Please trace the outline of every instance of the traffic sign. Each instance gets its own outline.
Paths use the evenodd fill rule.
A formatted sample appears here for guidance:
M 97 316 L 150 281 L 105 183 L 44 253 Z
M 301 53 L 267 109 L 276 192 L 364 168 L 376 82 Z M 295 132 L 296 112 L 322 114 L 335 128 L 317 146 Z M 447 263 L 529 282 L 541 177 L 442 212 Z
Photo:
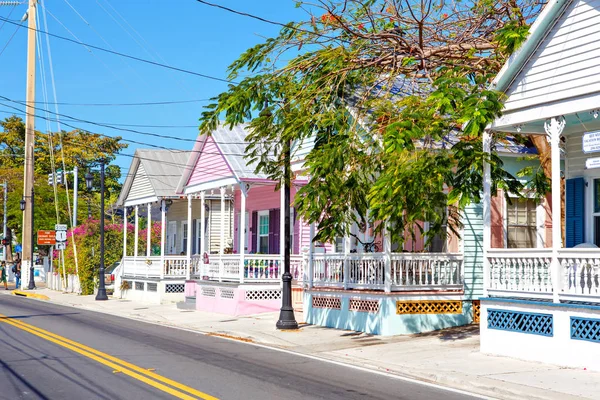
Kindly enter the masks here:
M 67 225 L 65 224 L 55 224 L 55 230 L 58 231 L 66 231 L 67 229 Z
M 66 242 L 67 238 L 66 231 L 59 230 L 55 232 L 55 238 L 56 242 Z
M 65 250 L 66 248 L 66 244 L 65 242 L 61 242 L 56 244 L 56 250 Z
M 37 244 L 40 245 L 55 245 L 56 243 L 56 234 L 54 230 L 38 230 L 37 239 Z

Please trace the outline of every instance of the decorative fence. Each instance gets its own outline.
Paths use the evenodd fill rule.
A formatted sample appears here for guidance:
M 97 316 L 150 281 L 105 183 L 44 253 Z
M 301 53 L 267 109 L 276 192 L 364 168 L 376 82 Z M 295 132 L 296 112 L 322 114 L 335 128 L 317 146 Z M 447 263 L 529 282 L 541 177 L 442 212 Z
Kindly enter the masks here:
M 463 284 L 463 258 L 462 254 L 444 253 L 393 253 L 387 258 L 385 253 L 368 253 L 358 254 L 354 253 L 349 255 L 341 254 L 314 254 L 312 261 L 312 285 L 320 287 L 338 287 L 350 289 L 393 290 L 424 290 L 461 289 Z
M 487 251 L 488 268 L 486 272 L 488 279 L 487 291 L 489 295 L 534 298 L 553 298 L 557 301 L 562 300 L 578 300 L 596 302 L 600 302 L 600 250 L 580 249 L 561 249 L 557 250 L 556 269 L 553 274 L 553 249 L 491 249 Z

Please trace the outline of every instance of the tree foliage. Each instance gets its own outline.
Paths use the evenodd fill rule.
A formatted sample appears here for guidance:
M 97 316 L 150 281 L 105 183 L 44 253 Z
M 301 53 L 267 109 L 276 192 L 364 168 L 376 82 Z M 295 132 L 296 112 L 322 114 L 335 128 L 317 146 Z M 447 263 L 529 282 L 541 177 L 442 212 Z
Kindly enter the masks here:
M 483 160 L 492 165 L 493 191 L 499 186 L 518 194 L 522 187 L 517 179 L 502 170 L 502 162 L 497 155 L 487 156 L 482 149 L 482 132 L 502 111 L 502 95 L 490 88 L 490 83 L 507 58 L 526 38 L 529 25 L 544 5 L 535 0 L 478 0 L 473 2 L 420 0 L 320 0 L 315 4 L 299 0 L 296 5 L 306 10 L 308 17 L 304 21 L 287 24 L 277 36 L 247 50 L 228 68 L 231 80 L 246 76 L 219 95 L 202 115 L 200 131 L 207 134 L 224 119 L 230 125 L 247 122 L 249 129 L 248 158 L 257 161 L 259 170 L 278 180 L 282 178 L 284 143 L 315 140 L 315 147 L 305 159 L 310 182 L 298 192 L 295 204 L 301 214 L 310 221 L 318 223 L 318 240 L 328 240 L 347 233 L 352 223 L 364 224 L 366 219 L 388 221 L 394 238 L 399 244 L 421 227 L 418 221 L 429 221 L 432 233 L 440 232 L 444 223 L 444 210 L 449 204 L 462 210 L 469 202 L 481 199 Z M 449 225 L 458 228 L 458 218 L 451 212 Z

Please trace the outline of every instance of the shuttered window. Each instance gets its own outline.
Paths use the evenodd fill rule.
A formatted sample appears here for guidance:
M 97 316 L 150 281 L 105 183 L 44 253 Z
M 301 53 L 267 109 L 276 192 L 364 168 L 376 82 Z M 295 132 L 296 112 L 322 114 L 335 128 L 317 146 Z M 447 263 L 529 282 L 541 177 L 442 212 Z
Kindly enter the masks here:
M 585 226 L 584 221 L 584 208 L 585 204 L 584 199 L 585 182 L 583 178 L 575 178 L 566 180 L 566 247 L 573 247 L 584 242 L 584 230 Z

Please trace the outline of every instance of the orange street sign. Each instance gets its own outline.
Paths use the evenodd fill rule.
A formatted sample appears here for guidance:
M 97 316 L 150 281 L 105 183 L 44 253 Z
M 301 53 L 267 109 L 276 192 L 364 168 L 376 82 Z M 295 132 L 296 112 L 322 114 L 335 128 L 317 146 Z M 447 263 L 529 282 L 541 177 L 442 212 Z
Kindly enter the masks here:
M 55 245 L 56 243 L 56 234 L 54 230 L 40 230 L 38 231 L 37 240 L 37 244 L 40 245 Z

